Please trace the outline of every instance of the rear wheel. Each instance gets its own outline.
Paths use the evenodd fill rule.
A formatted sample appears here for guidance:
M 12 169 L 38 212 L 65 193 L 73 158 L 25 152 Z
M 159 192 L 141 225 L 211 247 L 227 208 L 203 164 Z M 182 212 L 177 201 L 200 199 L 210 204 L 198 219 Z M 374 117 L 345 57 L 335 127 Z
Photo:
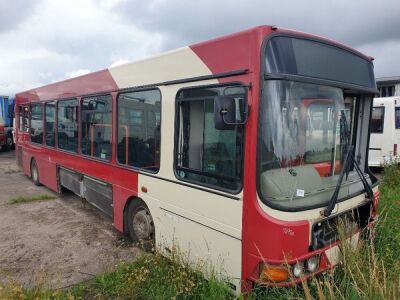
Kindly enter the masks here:
M 14 148 L 14 144 L 12 134 L 8 133 L 6 137 L 6 142 L 5 147 L 7 151 L 10 150 Z
M 31 176 L 32 180 L 35 185 L 40 186 L 39 176 L 39 172 L 37 166 L 36 161 L 33 159 L 31 163 Z
M 153 248 L 155 240 L 155 232 L 154 223 L 152 217 L 148 208 L 142 200 L 136 199 L 130 203 L 128 209 L 127 218 L 127 222 L 128 232 L 130 237 L 134 243 L 136 243 L 146 251 L 151 251 Z

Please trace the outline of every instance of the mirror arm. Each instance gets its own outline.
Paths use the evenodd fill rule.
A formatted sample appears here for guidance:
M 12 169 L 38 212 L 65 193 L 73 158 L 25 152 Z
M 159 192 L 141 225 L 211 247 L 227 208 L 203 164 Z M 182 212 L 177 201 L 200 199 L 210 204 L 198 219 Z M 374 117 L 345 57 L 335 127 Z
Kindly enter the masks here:
M 249 112 L 249 107 L 250 106 L 246 105 L 246 109 L 244 113 L 244 118 L 243 122 L 233 123 L 227 122 L 224 117 L 224 116 L 228 111 L 226 109 L 222 109 L 220 112 L 220 113 L 225 124 L 230 125 L 243 125 L 247 123 Z

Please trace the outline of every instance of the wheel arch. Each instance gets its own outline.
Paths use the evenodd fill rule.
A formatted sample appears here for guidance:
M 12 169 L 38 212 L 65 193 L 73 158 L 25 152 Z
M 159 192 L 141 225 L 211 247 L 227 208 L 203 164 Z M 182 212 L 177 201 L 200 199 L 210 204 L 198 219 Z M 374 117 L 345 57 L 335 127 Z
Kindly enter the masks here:
M 130 196 L 126 201 L 124 206 L 123 213 L 123 232 L 126 233 L 128 232 L 127 219 L 128 221 L 128 209 L 132 202 L 137 201 L 142 202 L 149 210 L 150 211 L 149 207 L 147 204 L 141 197 L 137 196 Z

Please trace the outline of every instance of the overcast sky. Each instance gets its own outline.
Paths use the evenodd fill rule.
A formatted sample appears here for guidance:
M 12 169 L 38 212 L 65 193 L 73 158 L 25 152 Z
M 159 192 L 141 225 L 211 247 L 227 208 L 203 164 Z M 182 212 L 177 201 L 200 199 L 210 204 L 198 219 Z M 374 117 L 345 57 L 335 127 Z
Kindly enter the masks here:
M 320 35 L 349 45 L 375 58 L 375 73 L 377 77 L 400 75 L 400 0 L 394 0 L 296 0 L 281 0 L 277 1 L 263 0 L 206 0 L 202 1 L 174 0 L 0 0 L 0 94 L 9 94 L 94 71 L 125 62 L 135 60 L 168 50 L 263 24 L 270 24 Z

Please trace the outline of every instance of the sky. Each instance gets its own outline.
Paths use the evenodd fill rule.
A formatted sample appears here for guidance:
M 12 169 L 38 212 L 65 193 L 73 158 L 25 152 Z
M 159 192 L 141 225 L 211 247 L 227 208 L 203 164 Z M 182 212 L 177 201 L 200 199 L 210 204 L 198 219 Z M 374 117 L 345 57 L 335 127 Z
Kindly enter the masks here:
M 263 0 L 199 0 L 195 1 L 171 0 L 0 0 L 0 95 L 11 95 L 32 88 L 147 57 L 169 50 L 264 24 L 302 31 L 326 37 L 345 44 L 375 58 L 375 77 L 400 75 L 400 0 L 281 0 L 277 1 Z

